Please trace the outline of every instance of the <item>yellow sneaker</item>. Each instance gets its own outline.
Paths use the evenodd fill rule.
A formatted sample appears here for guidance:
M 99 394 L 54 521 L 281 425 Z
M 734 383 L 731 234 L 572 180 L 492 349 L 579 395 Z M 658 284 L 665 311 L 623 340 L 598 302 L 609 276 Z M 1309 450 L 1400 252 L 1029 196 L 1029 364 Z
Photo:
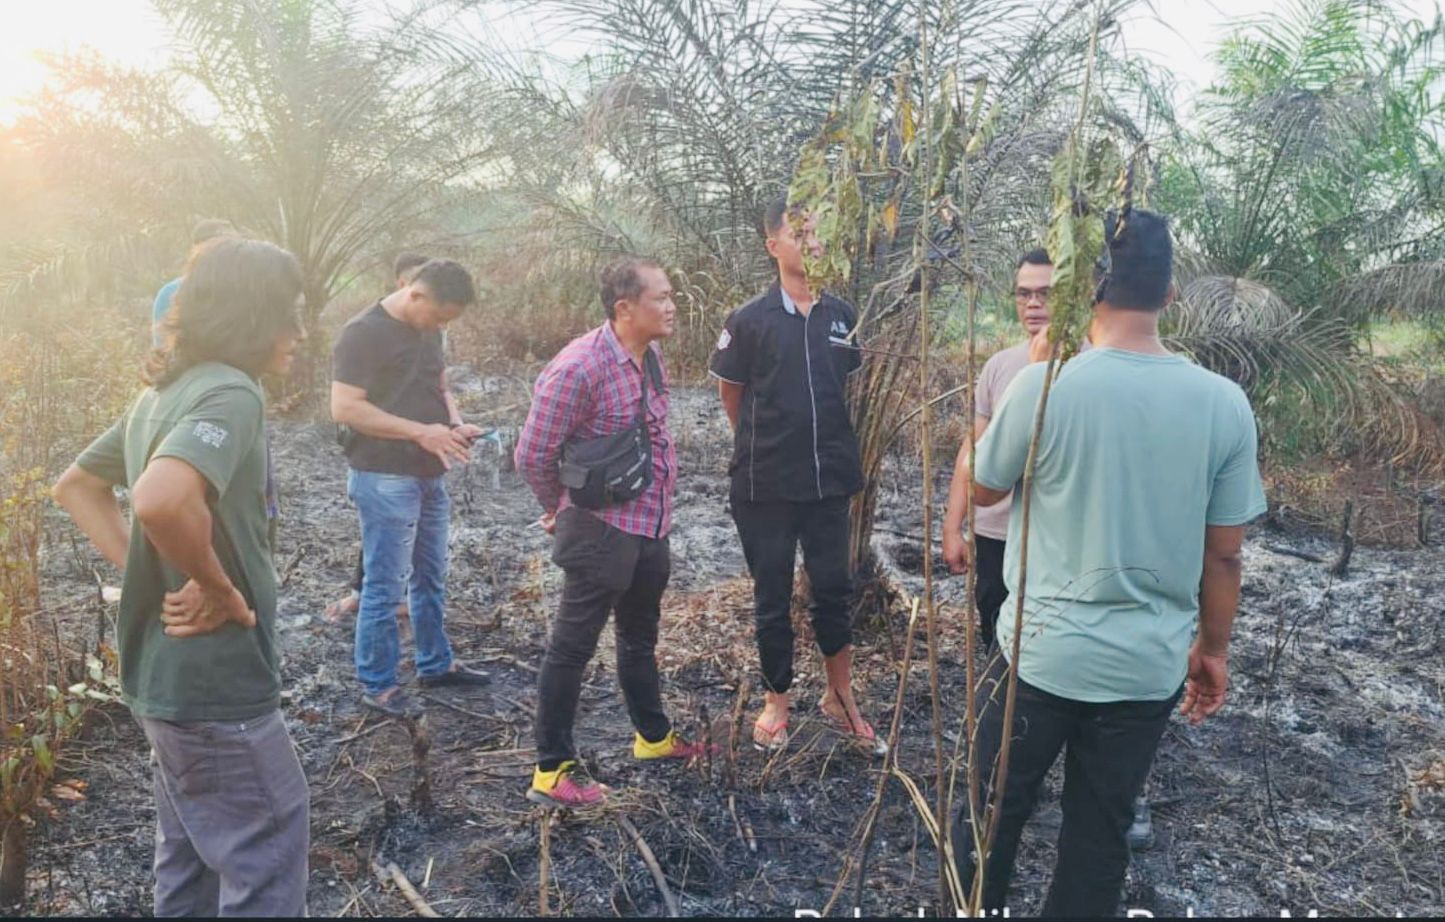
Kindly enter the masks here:
M 702 755 L 709 750 L 715 755 L 721 748 L 717 746 L 706 747 L 700 743 L 688 742 L 674 731 L 670 731 L 664 739 L 655 743 L 647 741 L 640 733 L 634 733 L 633 756 L 640 760 L 673 759 L 690 759 Z
M 544 771 L 539 767 L 535 767 L 532 784 L 526 795 L 529 800 L 548 805 L 567 807 L 580 807 L 599 803 L 605 800 L 610 791 L 606 786 L 591 780 L 575 760 L 568 760 L 552 771 Z

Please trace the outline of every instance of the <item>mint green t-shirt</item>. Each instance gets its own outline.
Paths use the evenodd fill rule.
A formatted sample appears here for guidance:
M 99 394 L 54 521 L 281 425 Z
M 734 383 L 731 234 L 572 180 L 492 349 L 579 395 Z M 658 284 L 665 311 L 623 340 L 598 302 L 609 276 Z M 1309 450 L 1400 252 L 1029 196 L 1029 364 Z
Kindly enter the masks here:
M 1197 623 L 1206 527 L 1246 524 L 1267 509 L 1258 469 L 1256 424 L 1246 396 L 1237 385 L 1178 356 L 1156 356 L 1098 347 L 1065 364 L 1051 391 L 1039 447 L 1030 517 L 1028 576 L 1019 667 L 1020 678 L 1043 691 L 1079 701 L 1163 700 L 1174 694 L 1186 676 L 1188 651 Z M 976 480 L 992 490 L 1012 489 L 1022 479 L 1046 366 L 1040 362 L 1022 370 L 1009 387 L 977 449 Z M 1022 491 L 1014 491 L 1004 576 L 1010 592 L 1017 596 L 1022 517 Z M 999 619 L 999 643 L 1007 653 L 1013 649 L 1015 618 L 1012 598 Z
M 138 525 L 132 525 L 117 626 L 117 644 L 124 699 L 137 716 L 174 721 L 243 720 L 269 713 L 279 706 L 280 666 L 275 623 L 277 580 L 270 552 L 266 494 L 266 451 L 263 395 L 257 383 L 244 372 L 225 364 L 207 363 L 189 369 L 162 390 L 146 389 L 120 420 L 81 454 L 76 463 L 87 472 L 117 485 L 133 487 L 152 458 L 174 457 L 194 467 L 209 484 L 208 502 L 213 518 L 212 543 L 221 565 L 258 616 L 254 629 L 231 624 L 205 635 L 177 639 L 164 634 L 160 614 L 165 593 L 183 587 L 187 578 L 164 561 Z

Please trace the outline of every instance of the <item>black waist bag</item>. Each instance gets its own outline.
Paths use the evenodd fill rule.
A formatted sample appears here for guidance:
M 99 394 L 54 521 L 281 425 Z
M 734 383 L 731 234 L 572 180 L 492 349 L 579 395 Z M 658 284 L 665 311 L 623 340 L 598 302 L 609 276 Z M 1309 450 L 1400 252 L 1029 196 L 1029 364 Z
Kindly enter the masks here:
M 652 449 L 648 423 L 647 391 L 649 378 L 657 392 L 661 393 L 661 372 L 650 346 L 646 352 L 639 411 L 634 424 L 619 432 L 591 439 L 569 441 L 563 445 L 559 468 L 560 482 L 566 487 L 573 504 L 585 509 L 597 509 L 626 502 L 643 494 L 653 481 Z

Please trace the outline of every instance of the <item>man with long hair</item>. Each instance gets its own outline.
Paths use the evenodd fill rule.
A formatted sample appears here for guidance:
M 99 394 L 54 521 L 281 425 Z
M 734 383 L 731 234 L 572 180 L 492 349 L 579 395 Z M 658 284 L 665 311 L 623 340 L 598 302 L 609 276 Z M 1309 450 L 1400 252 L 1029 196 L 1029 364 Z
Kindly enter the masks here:
M 804 248 L 821 255 L 812 217 L 803 216 L 800 236 L 783 197 L 771 203 L 763 216 L 767 250 L 777 264 L 779 279 L 766 293 L 734 311 L 726 320 L 710 365 L 735 441 L 731 464 L 730 505 L 754 586 L 755 631 L 766 695 L 764 709 L 753 725 L 754 744 L 762 750 L 779 750 L 787 743 L 794 651 L 791 607 L 796 553 L 800 545 L 812 596 L 811 621 L 824 666 L 825 686 L 818 708 L 822 717 L 846 739 L 877 756 L 887 747 L 860 711 L 852 689 L 852 644 L 849 604 L 852 587 L 848 546 L 850 497 L 865 486 L 859 452 L 846 401 L 846 380 L 862 363 L 851 334 L 858 318 L 854 307 L 829 293 L 811 290 L 804 268 Z
M 395 612 L 403 597 L 408 599 L 420 686 L 478 686 L 490 681 L 486 673 L 455 662 L 444 624 L 450 503 L 443 474 L 455 463 L 465 463 L 481 428 L 463 422 L 446 389 L 442 330 L 476 300 L 474 281 L 465 268 L 450 259 L 432 259 L 416 269 L 407 285 L 391 293 L 347 323 L 333 346 L 333 375 L 330 404 L 333 419 L 353 431 L 348 443 L 348 493 L 359 512 L 364 558 L 364 576 L 355 635 L 355 666 L 363 688 L 362 705 L 388 716 L 414 718 L 424 711 L 399 685 L 400 642 Z
M 55 485 L 54 496 L 107 559 L 124 571 L 117 635 L 123 697 L 150 740 L 157 815 L 154 912 L 158 916 L 299 916 L 305 914 L 310 794 L 280 710 L 280 654 L 276 626 L 277 579 L 269 548 L 264 396 L 257 379 L 264 373 L 285 374 L 302 334 L 299 316 L 302 271 L 292 255 L 268 243 L 228 236 L 203 244 L 192 256 L 166 321 L 166 344 L 150 358 L 146 389 L 119 421 L 82 453 Z M 129 487 L 134 525 L 125 520 L 112 490 Z
M 1003 911 L 1021 833 L 1048 772 L 1062 751 L 1065 761 L 1057 860 L 1043 915 L 1114 916 L 1129 858 L 1127 837 L 1136 802 L 1175 704 L 1195 725 L 1220 710 L 1228 680 L 1227 651 L 1240 590 L 1244 527 L 1267 508 L 1257 466 L 1257 427 L 1246 395 L 1236 384 L 1166 350 L 1159 337 L 1159 316 L 1173 296 L 1171 235 L 1162 215 L 1130 209 L 1106 224 L 1106 267 L 1101 272 L 1090 334 L 1094 348 L 1065 364 L 1050 392 L 1036 451 L 1028 539 L 1028 584 L 1020 628 L 1010 615 L 999 620 L 999 649 L 983 678 L 973 759 L 989 785 L 1006 731 L 1013 737 L 996 836 L 983 873 L 983 909 Z M 1000 503 L 1024 476 L 1047 366 L 1040 361 L 1018 372 L 978 445 L 971 491 L 980 508 Z M 1005 564 L 1007 588 L 1018 593 L 1024 504 L 1013 502 Z M 966 803 L 954 825 L 954 852 L 967 887 L 976 863 Z M 1005 689 L 1016 646 L 1017 687 L 1012 726 L 1004 727 Z

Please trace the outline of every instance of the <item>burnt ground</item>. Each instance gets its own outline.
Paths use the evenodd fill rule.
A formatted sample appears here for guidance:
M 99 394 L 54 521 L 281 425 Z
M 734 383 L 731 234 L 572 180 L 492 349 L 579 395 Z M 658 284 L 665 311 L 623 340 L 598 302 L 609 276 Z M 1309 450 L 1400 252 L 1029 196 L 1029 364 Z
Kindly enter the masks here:
M 660 649 L 666 699 L 679 727 L 719 742 L 724 752 L 702 766 L 637 765 L 629 757 L 631 733 L 613 676 L 610 633 L 587 676 L 576 735 L 594 774 L 622 792 L 608 808 L 547 816 L 525 800 L 535 675 L 560 583 L 526 486 L 486 456 L 454 474 L 449 626 L 458 657 L 491 670 L 491 689 L 433 695 L 426 720 L 431 810 L 416 807 L 413 745 L 407 726 L 363 715 L 350 665 L 351 628 L 320 615 L 350 577 L 358 526 L 344 496 L 344 463 L 325 425 L 278 423 L 275 444 L 285 515 L 277 557 L 285 581 L 279 617 L 287 651 L 285 711 L 313 792 L 310 912 L 315 915 L 406 915 L 412 906 L 373 873 L 372 861 L 393 862 L 442 915 L 534 915 L 540 910 L 541 823 L 548 820 L 548 909 L 571 915 L 658 915 L 667 907 L 625 824 L 637 828 L 685 915 L 783 915 L 824 906 L 857 846 L 860 824 L 878 783 L 877 767 L 806 716 L 821 687 L 817 655 L 801 654 L 793 744 L 779 757 L 767 760 L 733 733 L 755 713 L 748 584 L 732 524 L 724 511 L 727 432 L 711 392 L 677 388 L 672 410 L 682 466 L 673 543 L 674 572 Z M 1160 914 L 1372 914 L 1445 915 L 1445 549 L 1358 550 L 1346 577 L 1297 555 L 1332 558 L 1331 540 L 1308 532 L 1259 528 L 1251 535 L 1233 657 L 1233 691 L 1225 711 L 1198 729 L 1174 720 L 1165 736 L 1149 786 L 1157 842 L 1131 865 L 1124 905 Z M 36 914 L 135 915 L 148 914 L 153 811 L 144 739 L 122 708 L 97 712 L 84 738 L 66 749 L 61 774 L 86 781 L 85 800 L 57 803 L 57 816 L 36 829 L 29 911 Z M 902 784 L 889 782 L 863 889 L 863 914 L 911 914 L 936 904 L 936 852 Z M 919 486 L 916 462 L 896 457 L 886 474 L 875 544 L 894 582 L 914 592 L 919 587 Z M 100 610 L 89 555 L 57 513 L 49 526 L 46 601 L 76 638 L 91 638 Z M 862 630 L 856 651 L 866 709 L 882 732 L 897 689 L 894 651 L 907 619 L 901 605 Z M 1042 903 L 1059 822 L 1057 770 L 1020 851 L 1012 914 L 1030 914 Z M 932 802 L 933 759 L 927 669 L 920 649 L 905 693 L 899 765 Z M 940 677 L 950 749 L 963 711 L 962 579 L 942 578 Z M 526 380 L 455 375 L 467 406 L 516 426 L 525 410 Z M 833 911 L 850 912 L 853 880 Z

